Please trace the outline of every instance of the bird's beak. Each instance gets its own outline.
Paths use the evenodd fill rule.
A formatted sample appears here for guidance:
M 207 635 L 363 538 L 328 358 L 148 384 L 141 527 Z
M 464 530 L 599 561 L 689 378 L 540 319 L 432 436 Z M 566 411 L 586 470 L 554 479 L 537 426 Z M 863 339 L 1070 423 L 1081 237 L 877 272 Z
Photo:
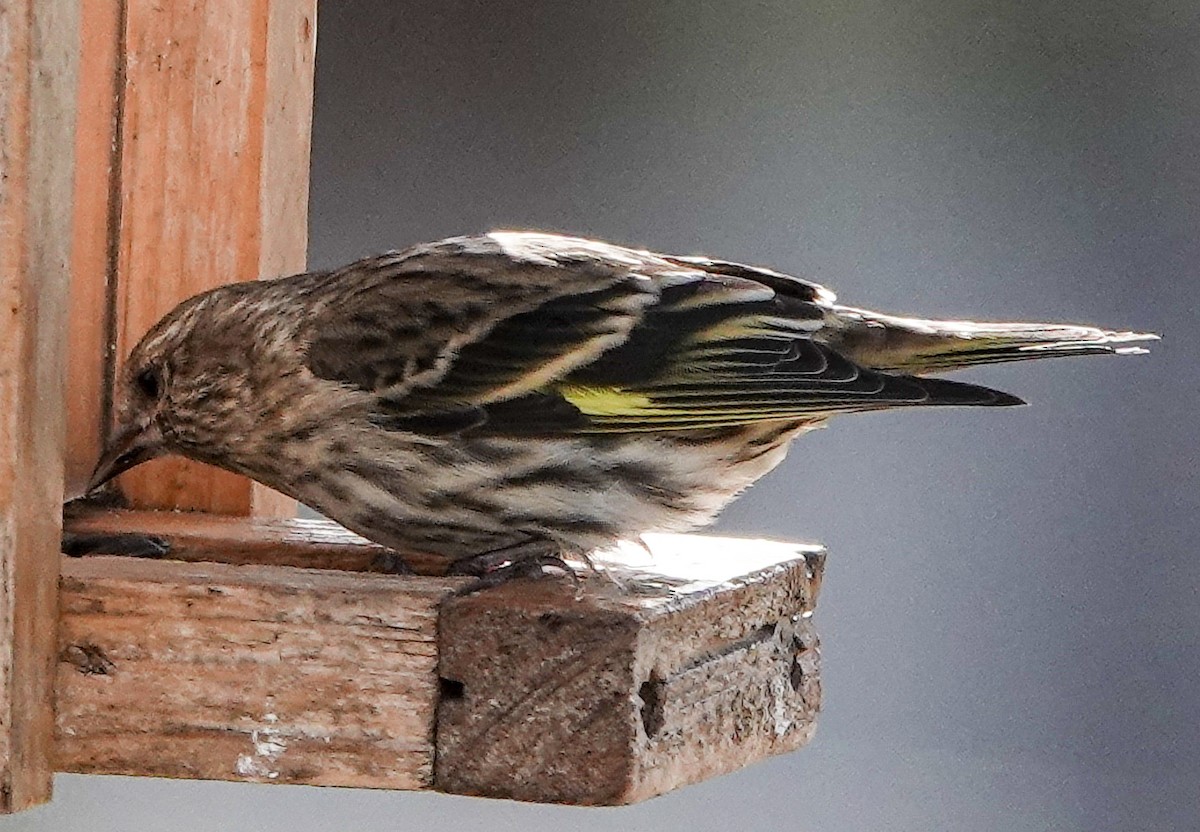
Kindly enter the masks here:
M 148 425 L 134 425 L 122 429 L 110 438 L 91 476 L 86 492 L 90 493 L 113 478 L 126 471 L 161 454 L 165 448 L 162 433 L 158 426 L 152 423 Z

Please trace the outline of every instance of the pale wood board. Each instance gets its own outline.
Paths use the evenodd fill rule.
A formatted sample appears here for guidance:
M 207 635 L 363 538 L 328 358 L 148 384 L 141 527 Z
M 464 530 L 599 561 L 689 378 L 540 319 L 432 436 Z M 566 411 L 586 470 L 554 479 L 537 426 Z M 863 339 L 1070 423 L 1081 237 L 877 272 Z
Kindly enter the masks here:
M 265 89 L 262 117 L 264 123 L 259 196 L 259 251 L 258 276 L 270 278 L 304 272 L 307 258 L 310 155 L 315 61 L 317 0 L 269 0 L 265 68 Z M 296 501 L 260 484 L 251 482 L 249 514 L 262 517 L 293 517 L 296 513 Z
M 123 83 L 120 103 L 116 267 L 115 349 L 118 366 L 147 329 L 179 301 L 213 286 L 260 277 L 263 271 L 302 269 L 304 260 L 315 16 L 314 0 L 211 0 L 205 3 L 161 3 L 156 0 L 127 0 L 123 38 Z M 121 477 L 121 488 L 135 506 L 190 509 L 226 514 L 294 515 L 295 502 L 233 474 L 179 459 L 153 461 Z
M 264 132 L 259 201 L 260 209 L 260 244 L 258 273 L 266 278 L 304 272 L 308 237 L 308 202 L 317 9 L 316 0 L 272 0 L 269 7 L 263 110 Z
M 299 568 L 176 563 L 102 557 L 66 561 L 61 588 L 62 615 L 57 683 L 57 768 L 62 771 L 410 789 L 431 787 L 434 716 L 437 701 L 436 650 L 437 605 L 462 580 L 362 575 Z
M 79 10 L 77 0 L 8 0 L 0 5 L 0 211 L 0 415 L 0 811 L 10 812 L 46 801 L 51 793 L 52 691 L 56 612 L 57 552 L 63 484 L 64 339 L 67 294 Z

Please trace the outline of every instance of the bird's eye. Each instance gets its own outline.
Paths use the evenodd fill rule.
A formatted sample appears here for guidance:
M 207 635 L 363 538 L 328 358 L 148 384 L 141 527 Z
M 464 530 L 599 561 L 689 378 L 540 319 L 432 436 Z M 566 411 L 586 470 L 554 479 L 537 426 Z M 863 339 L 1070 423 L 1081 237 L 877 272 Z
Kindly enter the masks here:
M 159 372 L 152 368 L 147 368 L 138 373 L 135 379 L 135 383 L 139 391 L 148 398 L 153 399 L 157 399 L 161 391 L 161 380 Z

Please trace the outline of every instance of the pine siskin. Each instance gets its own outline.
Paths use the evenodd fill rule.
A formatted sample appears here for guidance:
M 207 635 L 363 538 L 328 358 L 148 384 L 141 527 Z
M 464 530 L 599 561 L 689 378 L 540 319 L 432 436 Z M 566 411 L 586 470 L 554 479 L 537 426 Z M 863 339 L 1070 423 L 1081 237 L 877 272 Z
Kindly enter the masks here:
M 131 353 L 116 390 L 118 426 L 93 476 L 93 488 L 143 461 L 172 452 L 246 475 L 299 500 L 383 546 L 444 556 L 454 572 L 529 571 L 650 531 L 682 531 L 705 525 L 736 495 L 782 461 L 790 441 L 836 414 L 918 405 L 1007 406 L 1023 402 L 1001 391 L 922 375 L 990 362 L 1094 353 L 1144 353 L 1135 344 L 1157 336 L 1066 325 L 919 320 L 843 306 L 822 286 L 774 271 L 706 258 L 669 256 L 551 234 L 499 232 L 438 242 L 362 260 L 336 271 L 224 286 L 184 301 L 154 326 Z

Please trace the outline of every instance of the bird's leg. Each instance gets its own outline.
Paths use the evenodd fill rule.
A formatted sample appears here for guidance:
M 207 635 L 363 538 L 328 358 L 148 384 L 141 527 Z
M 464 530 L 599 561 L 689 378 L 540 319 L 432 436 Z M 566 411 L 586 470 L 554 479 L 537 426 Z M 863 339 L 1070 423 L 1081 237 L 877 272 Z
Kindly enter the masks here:
M 468 575 L 478 578 L 478 582 L 468 588 L 465 592 L 473 592 L 501 584 L 515 578 L 541 578 L 546 568 L 557 569 L 569 576 L 574 584 L 578 584 L 579 579 L 574 569 L 566 563 L 558 553 L 559 546 L 552 541 L 538 538 L 487 552 L 460 558 L 452 562 L 447 571 L 447 575 Z
M 165 538 L 137 532 L 76 532 L 64 530 L 61 537 L 60 551 L 70 557 L 81 557 L 95 555 L 114 555 L 145 558 L 164 558 L 170 556 L 171 543 Z M 117 491 L 103 490 L 65 502 L 63 506 L 63 519 L 67 522 L 80 517 L 89 512 L 97 510 L 127 508 L 126 503 Z

